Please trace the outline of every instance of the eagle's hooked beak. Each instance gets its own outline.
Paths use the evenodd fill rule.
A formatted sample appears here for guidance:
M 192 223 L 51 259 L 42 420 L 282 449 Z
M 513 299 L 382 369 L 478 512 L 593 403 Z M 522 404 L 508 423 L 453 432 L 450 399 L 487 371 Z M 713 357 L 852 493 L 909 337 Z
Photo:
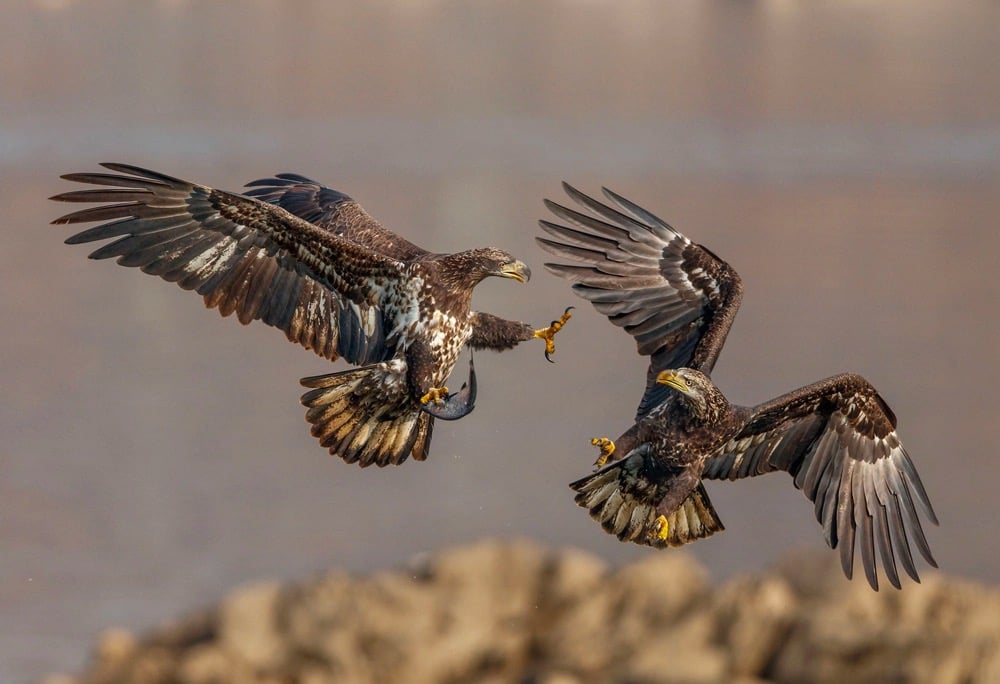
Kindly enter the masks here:
M 656 381 L 657 383 L 667 385 L 682 392 L 688 392 L 690 388 L 682 377 L 674 370 L 665 370 L 658 374 Z
M 522 283 L 526 283 L 530 279 L 531 273 L 530 268 L 524 263 L 518 260 L 513 261 L 502 265 L 497 273 L 500 276 L 514 279 Z

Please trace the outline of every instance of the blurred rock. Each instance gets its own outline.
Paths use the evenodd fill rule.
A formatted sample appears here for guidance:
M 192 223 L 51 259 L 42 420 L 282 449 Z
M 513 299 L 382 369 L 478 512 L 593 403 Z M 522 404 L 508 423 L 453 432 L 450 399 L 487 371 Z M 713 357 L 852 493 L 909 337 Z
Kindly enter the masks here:
M 703 568 L 683 552 L 650 553 L 645 559 L 615 571 L 577 550 L 548 550 L 526 541 L 484 542 L 424 558 L 404 570 L 357 578 L 336 572 L 314 580 L 284 587 L 271 583 L 239 588 L 216 609 L 139 639 L 119 629 L 102 635 L 90 670 L 75 678 L 51 678 L 63 684 L 206 684 L 299 682 L 303 684 L 397 682 L 584 684 L 588 682 L 680 683 L 847 682 L 1000 682 L 1000 591 L 931 574 L 923 585 L 908 583 L 902 591 L 873 592 L 862 582 L 847 582 L 833 564 L 808 558 L 784 563 L 769 575 L 738 577 L 713 589 Z
M 726 645 L 729 671 L 735 675 L 752 676 L 765 672 L 781 647 L 785 644 L 796 614 L 798 603 L 792 589 L 784 579 L 779 577 L 748 577 L 735 579 L 722 587 L 714 595 L 715 617 L 719 630 L 717 637 L 719 642 Z
M 218 614 L 219 639 L 222 649 L 255 670 L 265 672 L 278 669 L 286 659 L 286 642 L 276 619 L 281 600 L 281 588 L 278 584 L 267 583 L 241 589 L 223 601 Z

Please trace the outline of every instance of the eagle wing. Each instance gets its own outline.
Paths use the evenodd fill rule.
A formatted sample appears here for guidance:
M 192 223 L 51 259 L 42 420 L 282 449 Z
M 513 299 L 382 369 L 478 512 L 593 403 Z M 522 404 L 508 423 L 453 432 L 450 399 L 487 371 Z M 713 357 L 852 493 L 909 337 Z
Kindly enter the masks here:
M 876 550 L 885 574 L 894 587 L 900 587 L 896 564 L 897 560 L 912 579 L 919 581 L 910 548 L 911 540 L 928 563 L 937 567 L 918 518 L 918 507 L 933 524 L 938 522 L 919 475 L 896 433 L 896 417 L 874 387 L 859 375 L 842 374 L 797 390 L 753 408 L 743 429 L 704 463 L 704 479 L 737 479 L 779 470 L 790 472 L 795 484 L 815 505 L 815 513 L 831 549 L 840 545 L 840 556 L 844 572 L 850 579 L 853 569 L 855 544 L 859 545 L 867 581 L 877 590 Z
M 541 228 L 556 239 L 536 238 L 542 248 L 554 255 L 574 260 L 575 264 L 545 263 L 550 272 L 573 281 L 573 291 L 593 304 L 596 309 L 635 338 L 639 354 L 651 356 L 645 391 L 637 411 L 638 420 L 669 396 L 669 388 L 654 381 L 661 370 L 685 366 L 711 373 L 742 299 L 742 282 L 736 271 L 709 250 L 694 243 L 653 214 L 604 187 L 603 193 L 617 208 L 604 204 L 563 183 L 566 194 L 589 212 L 577 211 L 545 199 L 548 209 L 574 227 L 541 220 Z
M 289 339 L 331 360 L 341 356 L 358 365 L 391 358 L 396 341 L 385 336 L 392 330 L 393 304 L 390 293 L 402 291 L 407 264 L 322 230 L 285 210 L 262 201 L 209 188 L 130 165 L 106 163 L 102 166 L 118 173 L 79 173 L 62 176 L 67 180 L 108 187 L 62 193 L 51 199 L 66 202 L 99 202 L 104 204 L 67 214 L 52 222 L 58 224 L 109 221 L 67 238 L 69 245 L 113 239 L 89 255 L 95 259 L 117 257 L 119 264 L 138 268 L 201 294 L 207 306 L 227 316 L 235 312 L 242 324 L 256 319 L 284 331 Z
M 246 187 L 253 188 L 244 194 L 275 205 L 309 222 L 344 238 L 365 246 L 379 253 L 401 261 L 409 261 L 428 254 L 428 252 L 383 227 L 380 223 L 370 216 L 360 204 L 344 193 L 324 186 L 306 177 L 291 173 L 281 173 L 271 178 L 260 179 L 247 183 Z

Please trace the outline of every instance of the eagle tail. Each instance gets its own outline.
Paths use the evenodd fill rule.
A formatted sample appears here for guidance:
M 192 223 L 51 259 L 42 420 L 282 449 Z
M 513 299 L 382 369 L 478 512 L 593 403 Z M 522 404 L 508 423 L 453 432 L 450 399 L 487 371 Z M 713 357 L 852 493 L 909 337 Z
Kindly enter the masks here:
M 703 484 L 699 482 L 695 488 L 682 503 L 680 507 L 670 514 L 665 516 L 668 522 L 668 535 L 665 541 L 656 540 L 653 546 L 679 546 L 708 537 L 716 532 L 724 530 L 724 526 L 708 496 Z
M 606 531 L 622 540 L 658 547 L 679 546 L 710 536 L 724 527 L 700 480 L 679 506 L 664 515 L 667 521 L 667 536 L 660 540 L 654 532 L 664 494 L 656 485 L 643 477 L 636 467 L 638 459 L 630 457 L 613 463 L 569 485 L 577 492 L 575 499 L 577 504 L 588 509 L 591 517 L 598 521 Z
M 433 427 L 433 416 L 421 410 L 409 397 L 405 390 L 405 365 L 397 360 L 330 374 L 303 378 L 301 384 L 312 389 L 301 397 L 302 404 L 307 407 L 306 419 L 311 425 L 311 434 L 332 453 L 351 463 L 358 463 L 361 467 L 399 465 L 410 456 L 419 461 L 426 460 Z

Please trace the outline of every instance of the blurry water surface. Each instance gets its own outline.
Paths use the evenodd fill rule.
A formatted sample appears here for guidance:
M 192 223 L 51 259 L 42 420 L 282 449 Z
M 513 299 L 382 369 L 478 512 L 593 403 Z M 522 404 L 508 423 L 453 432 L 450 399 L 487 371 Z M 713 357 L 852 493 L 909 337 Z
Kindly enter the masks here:
M 573 502 L 566 483 L 590 469 L 592 435 L 614 436 L 630 423 L 646 371 L 629 338 L 584 305 L 558 339 L 557 365 L 545 364 L 540 343 L 477 358 L 481 400 L 471 417 L 437 427 L 429 462 L 365 471 L 327 456 L 307 434 L 297 379 L 331 369 L 264 326 L 243 327 L 204 309 L 196 296 L 133 271 L 85 260 L 86 248 L 62 246 L 68 230 L 46 224 L 63 209 L 44 198 L 70 188 L 58 174 L 93 169 L 100 160 L 131 162 L 229 190 L 277 171 L 298 171 L 349 193 L 384 223 L 434 251 L 496 244 L 527 260 L 537 274 L 529 285 L 493 280 L 477 289 L 477 308 L 543 325 L 575 300 L 564 283 L 546 273 L 533 239 L 545 196 L 558 198 L 562 178 L 592 192 L 604 183 L 643 204 L 732 263 L 746 280 L 746 300 L 714 377 L 734 401 L 751 404 L 844 369 L 866 374 L 890 402 L 944 525 L 928 534 L 945 571 L 993 582 L 1000 579 L 997 534 L 998 285 L 1000 193 L 1000 6 L 994 3 L 876 3 L 570 1 L 314 3 L 51 1 L 11 4 L 0 27 L 0 200 L 4 215 L 0 260 L 0 682 L 17 682 L 80 666 L 98 629 L 115 624 L 138 630 L 211 602 L 236 582 L 306 576 L 334 565 L 357 571 L 400 564 L 416 553 L 488 536 L 530 536 L 551 544 L 580 546 L 615 563 L 650 552 L 605 536 Z M 751 482 L 709 485 L 728 532 L 690 547 L 719 576 L 760 569 L 795 549 L 825 550 L 811 507 L 781 474 Z

